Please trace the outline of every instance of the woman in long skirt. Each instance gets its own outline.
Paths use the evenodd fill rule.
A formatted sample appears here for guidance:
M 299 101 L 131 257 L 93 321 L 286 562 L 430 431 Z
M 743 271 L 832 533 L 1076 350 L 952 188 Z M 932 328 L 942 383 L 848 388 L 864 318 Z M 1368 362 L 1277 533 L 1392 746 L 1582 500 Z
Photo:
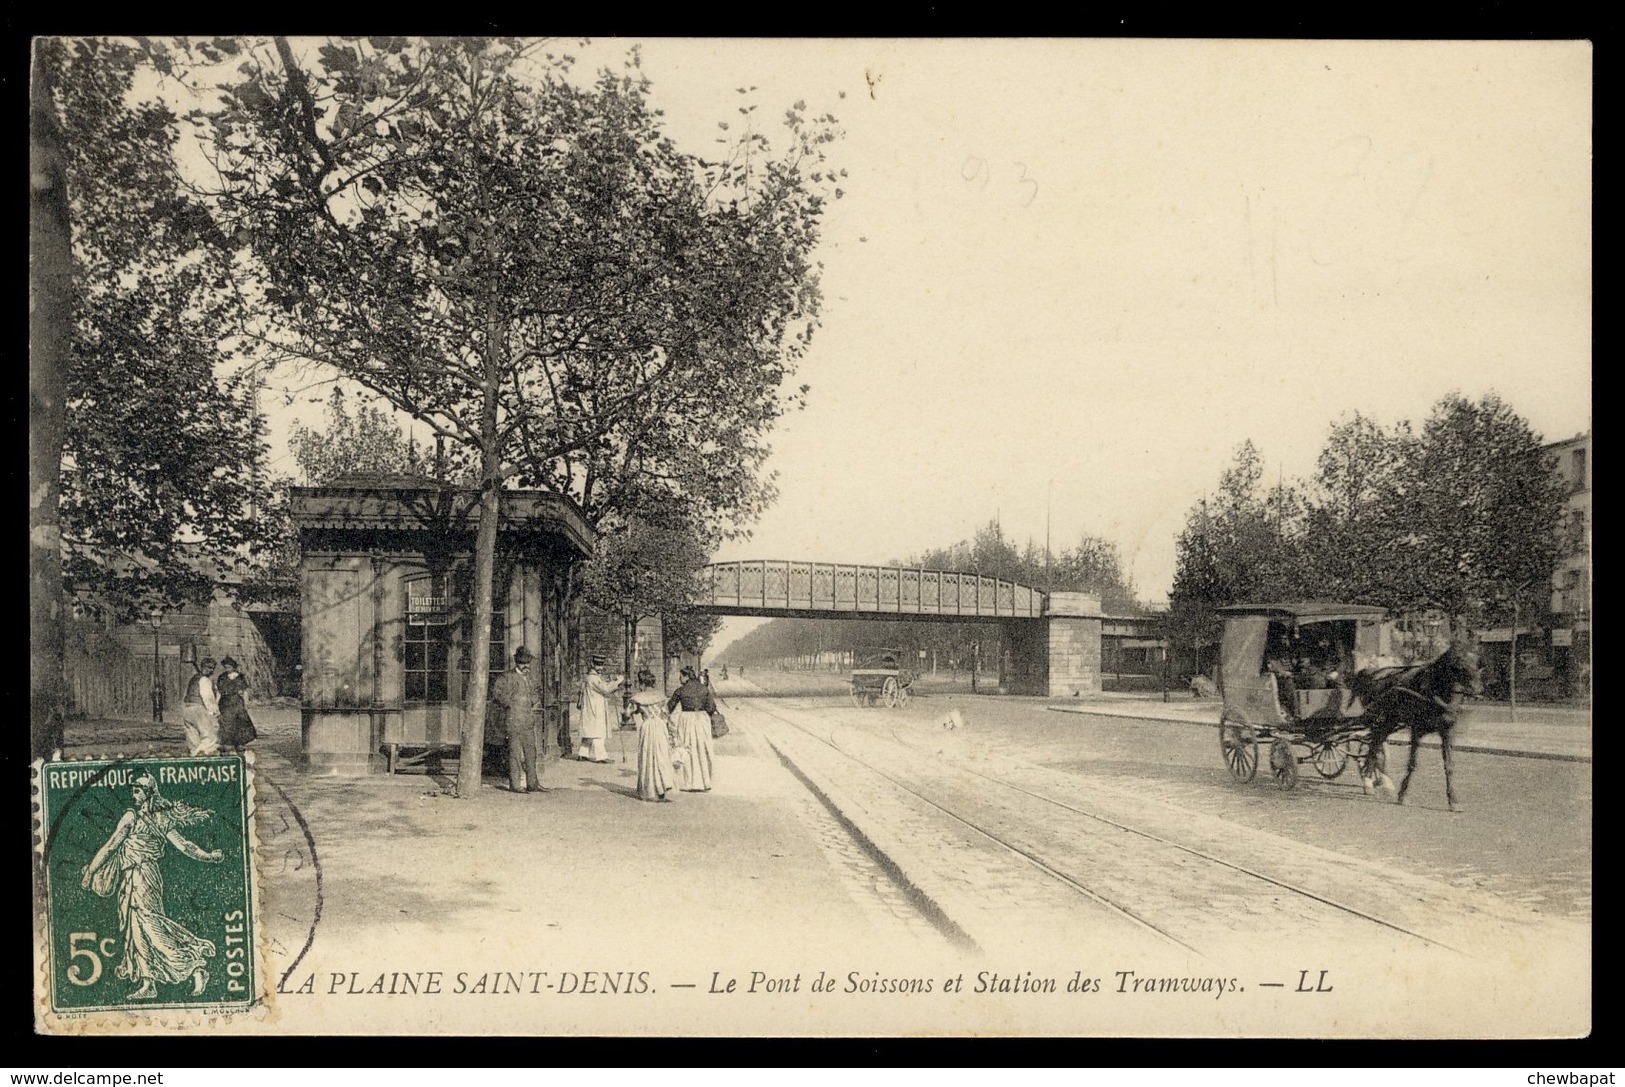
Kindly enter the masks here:
M 631 699 L 637 707 L 638 721 L 638 798 L 647 801 L 671 802 L 667 795 L 674 785 L 671 741 L 668 732 L 669 722 L 661 708 L 662 696 L 655 690 L 641 690 Z
M 233 657 L 227 656 L 221 659 L 222 674 L 215 684 L 219 708 L 219 725 L 220 747 L 239 752 L 257 738 L 257 731 L 246 708 L 245 695 L 249 684 Z
M 710 691 L 702 682 L 694 668 L 686 667 L 682 669 L 683 683 L 672 695 L 667 704 L 668 711 L 675 712 L 676 746 L 683 751 L 683 768 L 678 777 L 678 787 L 685 791 L 709 791 L 712 786 L 713 758 L 710 714 L 716 707 Z

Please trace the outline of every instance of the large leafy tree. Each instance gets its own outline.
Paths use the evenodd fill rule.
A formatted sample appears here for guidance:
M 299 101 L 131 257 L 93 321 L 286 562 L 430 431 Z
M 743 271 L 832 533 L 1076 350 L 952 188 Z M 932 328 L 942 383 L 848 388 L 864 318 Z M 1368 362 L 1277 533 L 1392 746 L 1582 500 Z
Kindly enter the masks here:
M 1324 597 L 1349 602 L 1387 605 L 1404 597 L 1409 550 L 1403 538 L 1404 469 L 1415 454 L 1415 440 L 1407 421 L 1388 429 L 1358 412 L 1334 425 L 1318 457 L 1314 476 L 1306 483 L 1302 537 L 1304 578 Z
M 325 408 L 325 426 L 313 427 L 297 424 L 291 428 L 288 443 L 305 483 L 319 486 L 348 475 L 373 474 L 422 475 L 433 469 L 414 439 L 403 433 L 393 419 L 376 404 L 361 402 L 351 409 L 351 399 L 341 386 L 334 385 Z
M 1516 609 L 1528 614 L 1544 597 L 1558 551 L 1564 492 L 1536 434 L 1508 404 L 1491 393 L 1476 402 L 1455 394 L 1438 402 L 1419 431 L 1406 421 L 1387 428 L 1357 413 L 1332 427 L 1312 477 L 1301 486 L 1282 484 L 1264 493 L 1260 460 L 1250 443 L 1244 443 L 1215 493 L 1200 501 L 1179 538 L 1176 577 L 1170 601 L 1178 637 L 1212 637 L 1215 606 L 1267 598 L 1337 599 L 1383 606 L 1394 612 L 1442 610 L 1456 622 L 1504 621 Z
M 790 153 L 772 159 L 760 135 L 747 135 L 736 154 L 714 163 L 681 152 L 663 132 L 634 56 L 625 70 L 577 82 L 567 60 L 512 39 L 368 39 L 250 44 L 219 108 L 196 117 L 211 126 L 217 219 L 251 256 L 273 316 L 266 346 L 337 370 L 469 451 L 477 465 L 481 502 L 475 552 L 473 673 L 487 670 L 499 492 L 507 480 L 553 487 L 580 498 L 592 517 L 641 505 L 645 491 L 660 490 L 685 500 L 716 529 L 725 513 L 751 511 L 763 492 L 749 477 L 760 461 L 763 437 L 786 403 L 779 390 L 815 326 L 818 295 L 809 253 L 816 238 L 825 178 L 817 169 L 826 121 L 790 113 Z M 475 684 L 465 716 L 464 748 L 479 750 L 486 690 Z M 478 760 L 465 760 L 457 787 L 466 796 L 479 784 Z
M 83 39 L 40 41 L 40 62 L 52 69 L 54 110 L 61 129 L 72 235 L 72 320 L 65 378 L 66 426 L 61 446 L 62 486 L 60 501 L 64 582 L 123 619 L 162 606 L 207 603 L 225 572 L 249 570 L 268 540 L 270 501 L 260 470 L 264 424 L 255 406 L 254 371 L 229 337 L 240 316 L 235 295 L 228 287 L 210 217 L 184 190 L 173 164 L 177 119 L 164 105 L 133 95 L 136 73 L 160 55 L 144 43 Z
M 1412 603 L 1441 609 L 1458 621 L 1505 620 L 1515 608 L 1528 609 L 1534 600 L 1545 599 L 1559 550 L 1565 491 L 1538 436 L 1512 408 L 1492 393 L 1476 401 L 1454 394 L 1443 399 L 1432 410 L 1402 470 L 1405 501 L 1401 525 L 1404 553 L 1411 558 L 1405 588 Z
M 1201 499 L 1189 514 L 1177 541 L 1175 578 L 1170 593 L 1170 621 L 1177 644 L 1199 646 L 1213 637 L 1217 628 L 1216 608 L 1230 604 L 1313 595 L 1303 563 L 1301 524 L 1303 502 L 1296 488 L 1282 480 L 1266 489 L 1262 456 L 1250 440 L 1238 446 L 1232 463 L 1222 472 L 1216 492 Z
M 703 633 L 704 624 L 686 619 L 692 612 L 690 605 L 699 587 L 697 574 L 708 558 L 694 528 L 681 522 L 662 524 L 631 516 L 600 537 L 595 555 L 585 564 L 580 581 L 584 602 L 621 619 L 625 629 L 625 655 L 623 675 L 631 676 L 633 633 L 640 619 L 666 615 L 674 621 L 667 628 L 676 631 L 680 640 L 692 641 Z M 682 651 L 687 646 L 675 645 L 669 647 Z

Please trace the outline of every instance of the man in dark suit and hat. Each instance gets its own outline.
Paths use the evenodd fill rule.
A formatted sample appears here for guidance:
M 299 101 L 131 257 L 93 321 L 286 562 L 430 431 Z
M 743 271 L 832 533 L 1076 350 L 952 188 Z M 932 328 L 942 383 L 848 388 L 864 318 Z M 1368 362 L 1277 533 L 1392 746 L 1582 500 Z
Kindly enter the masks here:
M 541 782 L 541 764 L 538 754 L 535 719 L 540 699 L 530 668 L 533 656 L 526 646 L 515 649 L 513 668 L 498 675 L 493 681 L 489 699 L 497 735 L 506 734 L 508 750 L 508 772 L 511 791 L 548 792 Z

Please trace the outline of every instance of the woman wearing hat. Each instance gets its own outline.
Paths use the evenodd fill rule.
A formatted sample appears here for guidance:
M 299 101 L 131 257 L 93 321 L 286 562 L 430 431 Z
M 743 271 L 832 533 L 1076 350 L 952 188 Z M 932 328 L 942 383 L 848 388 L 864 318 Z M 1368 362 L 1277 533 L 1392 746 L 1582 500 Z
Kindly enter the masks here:
M 669 802 L 668 792 L 673 788 L 672 748 L 669 731 L 670 722 L 662 707 L 664 697 L 655 689 L 642 689 L 632 696 L 638 719 L 638 778 L 637 793 L 640 799 L 648 801 Z
M 684 753 L 684 770 L 678 786 L 685 791 L 709 791 L 712 783 L 713 765 L 711 724 L 710 715 L 716 708 L 711 692 L 702 682 L 694 667 L 684 667 L 681 673 L 683 683 L 672 695 L 667 704 L 668 711 L 675 711 L 676 744 Z
M 578 760 L 608 763 L 607 742 L 612 720 L 619 715 L 612 714 L 610 699 L 618 690 L 621 678 L 606 679 L 599 671 L 608 663 L 603 655 L 593 655 L 590 659 L 589 668 L 583 679 L 582 706 L 583 711 L 581 737 L 576 756 Z
M 257 737 L 257 731 L 247 710 L 244 696 L 248 687 L 246 677 L 240 672 L 238 663 L 232 656 L 224 656 L 219 663 L 223 673 L 215 685 L 218 699 L 220 746 L 239 752 Z

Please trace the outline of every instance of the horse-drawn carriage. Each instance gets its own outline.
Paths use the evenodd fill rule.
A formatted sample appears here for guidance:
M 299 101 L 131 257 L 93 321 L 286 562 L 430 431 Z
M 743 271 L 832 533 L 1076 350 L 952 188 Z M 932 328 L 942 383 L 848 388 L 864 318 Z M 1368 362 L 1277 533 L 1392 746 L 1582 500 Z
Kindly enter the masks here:
M 898 648 L 872 648 L 854 650 L 854 667 L 851 674 L 850 693 L 855 706 L 863 707 L 881 704 L 894 708 L 906 705 L 910 697 L 910 689 L 914 678 L 913 673 L 904 666 L 905 654 Z
M 1396 797 L 1402 803 L 1423 734 L 1438 733 L 1444 758 L 1447 796 L 1453 811 L 1458 809 L 1451 782 L 1451 735 L 1462 695 L 1483 690 L 1472 653 L 1457 642 L 1425 665 L 1378 667 L 1383 608 L 1333 603 L 1298 603 L 1222 607 L 1220 749 L 1227 768 L 1238 782 L 1251 782 L 1258 771 L 1261 744 L 1267 747 L 1271 779 L 1285 790 L 1297 785 L 1300 765 L 1307 764 L 1327 780 L 1340 776 L 1351 760 L 1357 762 L 1366 792 L 1387 781 L 1385 747 L 1388 737 L 1402 728 L 1411 730 L 1410 761 Z
M 1382 745 L 1372 743 L 1363 708 L 1352 698 L 1347 678 L 1376 664 L 1383 609 L 1358 605 L 1304 603 L 1220 608 L 1224 623 L 1220 662 L 1223 703 L 1219 742 L 1226 766 L 1238 783 L 1252 781 L 1259 767 L 1261 745 L 1267 749 L 1271 777 L 1282 789 L 1295 787 L 1303 763 L 1330 780 L 1341 775 L 1352 757 L 1368 775 L 1385 767 Z

